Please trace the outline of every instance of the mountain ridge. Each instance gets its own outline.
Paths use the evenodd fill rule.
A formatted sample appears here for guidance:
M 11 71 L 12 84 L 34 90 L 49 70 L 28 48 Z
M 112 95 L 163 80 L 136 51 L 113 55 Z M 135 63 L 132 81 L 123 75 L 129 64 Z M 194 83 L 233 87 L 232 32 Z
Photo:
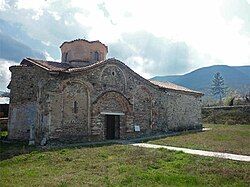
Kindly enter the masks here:
M 212 65 L 214 66 L 203 67 L 182 75 L 159 76 L 155 76 L 150 80 L 163 81 L 163 82 L 167 81 L 186 87 L 195 90 L 200 91 L 206 94 L 207 95 L 209 95 L 210 90 L 213 77 L 215 73 L 220 72 L 224 79 L 226 86 L 241 93 L 250 92 L 250 66 L 247 65 L 243 66 L 238 66 L 218 65 Z

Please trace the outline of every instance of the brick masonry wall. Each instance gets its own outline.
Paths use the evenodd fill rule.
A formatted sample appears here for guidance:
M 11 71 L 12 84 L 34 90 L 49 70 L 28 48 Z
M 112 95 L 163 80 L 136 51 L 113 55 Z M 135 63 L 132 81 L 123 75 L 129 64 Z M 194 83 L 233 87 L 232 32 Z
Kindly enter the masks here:
M 86 41 L 80 40 L 78 41 L 77 41 L 66 43 L 61 47 L 62 59 L 61 57 L 62 62 L 65 62 L 66 60 L 68 61 L 66 62 L 73 61 L 83 61 L 94 62 L 94 57 L 96 50 L 99 54 L 99 60 L 103 60 L 106 59 L 107 52 L 107 48 L 102 44 L 98 42 L 90 43 Z M 66 58 L 66 52 L 67 54 L 67 59 Z
M 17 80 L 19 72 L 12 71 L 14 83 L 11 86 L 11 92 L 13 99 L 11 99 L 11 113 L 22 105 L 18 105 L 20 99 L 14 98 L 22 94 L 22 104 L 28 103 L 30 99 L 36 103 L 36 114 L 34 118 L 34 139 L 38 143 L 44 140 L 61 140 L 84 141 L 91 141 L 104 140 L 106 136 L 106 131 L 105 116 L 102 112 L 123 113 L 120 117 L 120 139 L 127 139 L 136 137 L 149 136 L 153 134 L 189 129 L 201 128 L 201 102 L 200 97 L 190 94 L 184 94 L 177 91 L 166 91 L 156 86 L 139 76 L 122 63 L 118 62 L 114 59 L 110 59 L 109 63 L 101 65 L 93 69 L 89 69 L 83 72 L 67 74 L 58 74 L 38 73 L 39 76 L 33 77 L 29 77 L 35 86 L 33 86 L 33 90 L 27 90 L 27 95 L 22 89 L 28 87 L 30 83 L 26 83 L 22 78 L 20 81 L 23 86 L 19 88 Z M 10 132 L 17 125 L 27 131 L 27 124 L 31 128 L 33 124 L 29 123 L 23 123 L 11 120 L 10 125 Z M 135 124 L 140 126 L 140 132 L 135 132 L 134 128 Z M 10 138 L 19 138 L 14 130 Z M 35 92 L 32 98 L 29 94 L 30 91 Z M 27 67 L 23 67 L 24 75 Z M 30 69 L 34 68 L 36 73 L 37 68 L 29 67 Z M 27 134 L 22 136 L 27 137 Z

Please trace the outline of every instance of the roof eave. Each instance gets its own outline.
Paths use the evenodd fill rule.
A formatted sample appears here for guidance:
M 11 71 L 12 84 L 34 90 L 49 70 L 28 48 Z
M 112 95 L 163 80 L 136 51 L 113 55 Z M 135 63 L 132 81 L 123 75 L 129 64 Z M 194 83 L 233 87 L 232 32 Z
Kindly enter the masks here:
M 158 85 L 153 84 L 156 86 L 160 89 L 168 91 L 181 93 L 184 94 L 193 95 L 200 96 L 200 97 L 204 95 L 203 93 L 199 92 L 194 92 L 182 90 L 173 89 L 169 88 L 162 87 Z
M 50 71 L 50 69 L 46 67 L 41 65 L 33 60 L 29 58 L 25 58 L 24 60 L 26 60 L 35 65 L 39 67 L 48 71 Z
M 67 41 L 63 42 L 60 46 L 61 49 L 63 45 L 66 44 L 71 43 L 77 41 L 83 41 L 91 44 L 92 43 L 98 43 L 102 44 L 106 49 L 108 53 L 108 46 L 98 40 L 90 41 L 89 41 L 85 39 L 75 39 L 77 40 Z

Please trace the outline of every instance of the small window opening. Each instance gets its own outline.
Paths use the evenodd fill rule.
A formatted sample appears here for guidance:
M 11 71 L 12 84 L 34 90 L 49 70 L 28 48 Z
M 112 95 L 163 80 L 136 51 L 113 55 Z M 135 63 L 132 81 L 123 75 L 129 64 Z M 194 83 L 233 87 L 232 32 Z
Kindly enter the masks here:
M 113 71 L 112 70 L 112 75 L 115 76 L 115 72 Z
M 77 113 L 77 102 L 75 100 L 74 103 L 73 107 L 74 113 Z
M 68 51 L 65 55 L 65 62 L 67 62 L 68 55 Z
M 99 57 L 99 53 L 96 51 L 94 54 L 94 60 L 99 61 L 100 60 Z

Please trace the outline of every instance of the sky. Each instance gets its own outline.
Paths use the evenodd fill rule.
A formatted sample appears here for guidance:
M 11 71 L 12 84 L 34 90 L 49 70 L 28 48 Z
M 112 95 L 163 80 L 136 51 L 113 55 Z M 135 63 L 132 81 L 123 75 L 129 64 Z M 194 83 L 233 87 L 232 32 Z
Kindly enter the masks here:
M 60 53 L 59 48 L 60 44 L 67 40 L 73 40 L 77 38 L 84 38 L 90 40 L 99 40 L 109 46 L 109 52 L 108 57 L 114 57 L 122 61 L 145 78 L 149 78 L 158 75 L 168 75 L 183 74 L 201 67 L 219 64 L 235 66 L 244 65 L 250 65 L 250 0 L 143 0 L 56 0 L 0 0 L 0 19 L 6 22 L 6 26 L 0 27 L 0 33 L 4 36 L 9 35 L 12 39 L 28 46 L 32 50 L 41 51 L 46 59 L 60 61 Z M 4 89 L 10 78 L 9 66 L 21 62 L 17 60 L 1 58 L 0 61 L 0 78 L 3 80 L 0 87 L 0 91 Z

